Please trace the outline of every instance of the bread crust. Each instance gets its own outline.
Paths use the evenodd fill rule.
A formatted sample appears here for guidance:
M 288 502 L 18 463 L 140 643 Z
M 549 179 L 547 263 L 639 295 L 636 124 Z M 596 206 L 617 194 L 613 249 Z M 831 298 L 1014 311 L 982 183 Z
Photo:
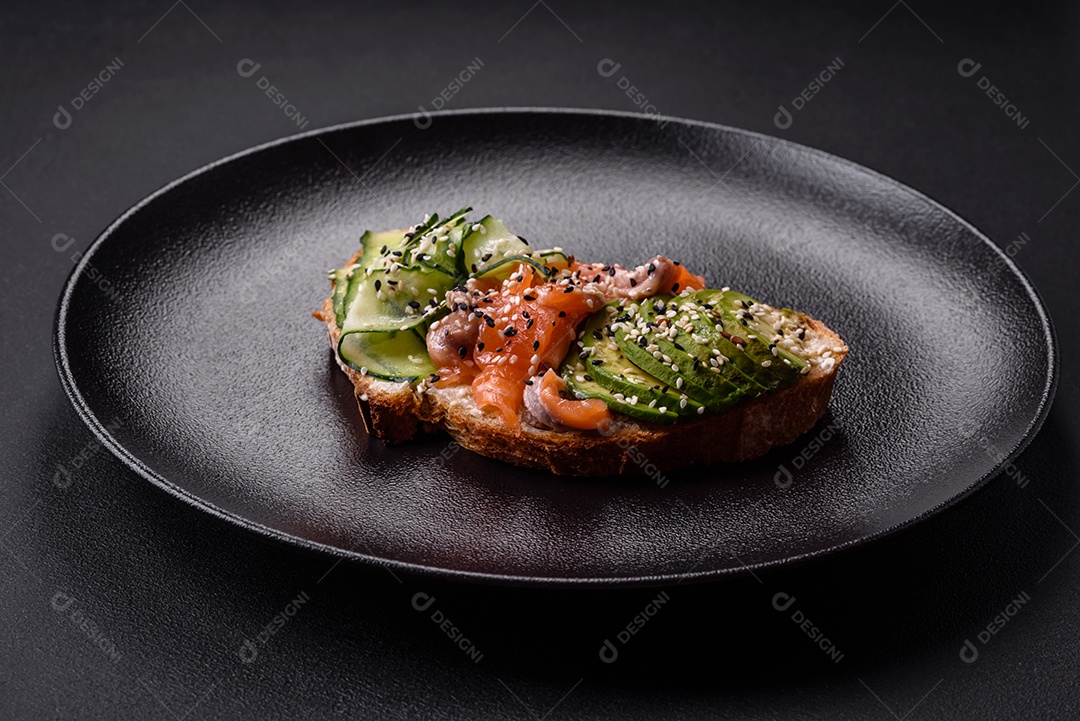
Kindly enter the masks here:
M 837 371 L 849 350 L 837 334 L 818 321 L 806 316 L 807 326 L 831 352 L 832 364 L 811 363 L 810 371 L 790 386 L 739 404 L 728 412 L 666 425 L 643 423 L 615 413 L 617 421 L 609 431 L 555 431 L 536 428 L 523 421 L 519 430 L 507 427 L 494 411 L 487 412 L 477 407 L 469 385 L 440 389 L 422 381 L 415 384 L 385 381 L 361 374 L 344 363 L 336 352 L 340 333 L 334 318 L 332 299 L 328 298 L 313 316 L 324 322 L 335 360 L 350 379 L 367 432 L 389 444 L 406 442 L 421 432 L 444 430 L 460 445 L 479 454 L 518 465 L 546 469 L 556 474 L 585 476 L 623 474 L 645 474 L 662 479 L 663 472 L 692 465 L 749 460 L 795 440 L 816 425 L 829 405 Z

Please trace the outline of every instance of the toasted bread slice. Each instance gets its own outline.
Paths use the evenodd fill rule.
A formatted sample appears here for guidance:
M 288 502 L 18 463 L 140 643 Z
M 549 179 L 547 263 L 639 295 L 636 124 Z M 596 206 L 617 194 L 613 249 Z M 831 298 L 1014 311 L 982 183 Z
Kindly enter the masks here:
M 325 323 L 335 358 L 352 383 L 366 430 L 389 445 L 413 439 L 419 432 L 444 430 L 466 449 L 514 464 L 544 469 L 563 475 L 656 474 L 694 464 L 743 461 L 763 455 L 772 447 L 789 444 L 812 428 L 828 408 L 837 370 L 849 350 L 837 334 L 818 321 L 807 317 L 808 347 L 813 353 L 809 372 L 789 387 L 741 403 L 728 412 L 666 425 L 644 423 L 616 414 L 618 420 L 609 431 L 554 431 L 533 427 L 524 419 L 519 430 L 508 428 L 496 414 L 478 408 L 469 385 L 438 389 L 426 381 L 413 384 L 380 380 L 360 373 L 343 363 L 336 353 L 340 333 L 334 318 L 331 298 L 313 315 Z M 831 362 L 817 354 L 830 351 Z

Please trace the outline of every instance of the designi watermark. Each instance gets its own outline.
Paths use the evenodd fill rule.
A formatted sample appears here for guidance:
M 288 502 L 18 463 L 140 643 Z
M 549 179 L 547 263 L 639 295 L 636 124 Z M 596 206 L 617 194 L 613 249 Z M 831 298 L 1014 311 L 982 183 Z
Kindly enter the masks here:
M 840 57 L 836 57 L 821 71 L 790 102 L 794 112 L 800 112 L 816 96 L 821 92 L 825 85 L 829 83 L 844 67 L 844 62 Z M 774 117 L 774 124 L 778 129 L 785 130 L 791 127 L 794 121 L 794 114 L 782 103 Z
M 1023 591 L 1014 599 L 981 630 L 975 635 L 980 645 L 986 646 L 994 636 L 1003 629 L 1008 622 L 1019 613 L 1022 608 L 1031 600 L 1027 591 Z M 969 639 L 965 640 L 959 651 L 960 659 L 967 664 L 975 663 L 979 656 L 979 647 Z
M 308 119 L 300 113 L 296 106 L 264 75 L 260 75 L 255 84 L 272 102 L 276 107 L 280 108 L 285 116 L 294 122 L 298 129 L 305 129 L 309 123 Z M 252 78 L 262 65 L 249 58 L 244 58 L 237 63 L 237 71 L 241 78 Z
M 436 111 L 443 109 L 480 71 L 484 67 L 484 63 L 478 55 L 468 63 L 430 102 L 431 110 Z M 427 106 L 420 104 L 418 108 L 418 113 L 414 118 L 414 124 L 421 130 L 429 128 L 433 120 Z
M 961 438 L 974 441 L 976 445 L 986 453 L 995 463 L 999 464 L 1006 460 L 1007 454 L 1000 449 L 984 434 L 979 434 L 977 424 L 973 421 L 965 421 L 956 429 Z M 1002 470 L 1003 473 L 1013 479 L 1018 487 L 1025 488 L 1030 481 L 1011 460 Z
M 796 607 L 791 614 L 791 619 L 834 663 L 838 663 L 843 659 L 844 655 L 829 638 L 825 636 L 823 631 L 813 624 L 803 611 Z M 780 612 L 786 612 L 796 604 L 796 597 L 784 592 L 778 592 L 773 596 L 772 603 L 773 608 Z
M 789 461 L 791 469 L 784 463 L 780 464 L 777 471 L 774 475 L 774 482 L 778 488 L 783 490 L 791 486 L 794 476 L 792 469 L 796 471 L 801 470 L 812 458 L 818 454 L 825 445 L 836 433 L 840 429 L 840 425 L 834 421 L 823 428 L 804 446 L 800 452 Z
M 97 267 L 88 262 L 85 271 L 85 278 L 95 285 L 111 299 L 115 302 L 119 297 L 119 292 L 113 287 L 111 283 Z M 74 244 L 75 238 L 64 233 L 58 233 L 53 236 L 51 243 L 54 250 L 64 254 Z M 75 251 L 69 256 L 72 263 L 78 263 L 83 257 L 83 252 Z
M 75 598 L 71 595 L 57 589 L 51 599 L 50 604 L 55 612 L 67 615 L 72 624 L 77 628 L 115 665 L 123 656 L 112 640 L 106 636 L 93 619 L 88 616 L 78 605 Z
M 53 117 L 53 125 L 60 130 L 67 130 L 73 123 L 73 113 L 77 113 L 83 109 L 124 66 L 123 61 L 117 56 L 101 70 L 94 77 L 70 102 L 70 111 L 67 105 L 62 104 L 58 106 L 57 110 Z
M 260 647 L 265 647 L 271 638 L 279 632 L 298 612 L 303 605 L 307 603 L 310 599 L 306 592 L 302 592 L 289 602 L 282 611 L 275 614 L 272 618 L 256 635 L 254 640 L 244 638 L 238 650 L 238 655 L 243 663 L 250 664 L 257 659 Z
M 61 490 L 65 490 L 73 484 L 73 476 L 68 466 L 76 470 L 80 469 L 102 450 L 103 445 L 97 437 L 93 437 L 84 444 L 72 457 L 67 464 L 58 463 L 52 478 L 53 485 Z M 115 416 L 109 423 L 105 424 L 105 431 L 113 433 L 123 427 L 123 423 Z
M 620 646 L 625 646 L 671 599 L 665 590 L 649 601 L 641 611 L 633 617 L 629 623 L 615 635 Z M 617 660 L 619 653 L 619 647 L 608 638 L 605 638 L 599 650 L 599 657 L 605 663 L 613 663 Z
M 431 609 L 430 620 L 437 625 L 444 634 L 475 663 L 479 663 L 484 655 L 446 615 L 443 611 L 433 607 L 436 601 L 436 597 L 424 592 L 417 592 L 412 598 L 411 604 L 416 611 L 423 613 Z
M 641 470 L 642 474 L 654 481 L 659 488 L 664 488 L 671 482 L 667 477 L 642 449 L 637 446 L 629 437 L 619 436 L 616 440 L 616 445 L 625 452 L 623 457 Z M 610 420 L 596 430 L 602 436 L 611 437 L 623 426 L 618 421 Z
M 620 74 L 615 83 L 617 88 L 623 92 L 638 110 L 647 115 L 657 116 L 656 122 L 661 129 L 669 123 L 670 119 L 660 117 L 659 110 L 639 88 L 629 80 L 628 76 Z M 597 72 L 603 78 L 612 78 L 621 70 L 621 64 L 610 58 L 602 58 L 597 65 Z
M 985 75 L 981 75 L 976 82 L 977 87 L 985 93 L 997 107 L 1021 129 L 1027 129 L 1030 120 L 1020 112 L 1016 105 L 1007 98 L 1004 93 Z M 965 58 L 958 63 L 957 70 L 961 78 L 970 78 L 976 75 L 983 66 L 970 58 Z

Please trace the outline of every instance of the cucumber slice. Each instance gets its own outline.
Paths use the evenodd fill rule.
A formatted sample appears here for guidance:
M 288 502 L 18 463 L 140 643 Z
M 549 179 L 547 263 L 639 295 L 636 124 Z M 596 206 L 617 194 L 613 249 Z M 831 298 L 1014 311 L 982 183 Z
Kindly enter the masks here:
M 358 270 L 354 274 L 349 293 L 355 288 L 355 295 L 351 299 L 346 295 L 345 317 L 340 327 L 343 335 L 360 332 L 387 331 L 399 331 L 420 326 L 433 318 L 443 301 L 446 293 L 455 284 L 455 279 L 441 272 L 422 268 L 400 268 L 394 271 L 377 270 L 368 275 Z
M 404 231 L 397 230 L 375 232 L 367 231 L 361 236 L 360 243 L 362 247 L 361 254 L 357 260 L 356 265 L 363 270 L 372 267 L 381 268 L 389 264 L 389 260 L 385 264 L 383 259 L 395 251 L 401 252 L 402 256 L 392 256 L 396 259 L 403 256 L 407 244 Z M 381 250 L 386 247 L 387 256 L 383 255 Z
M 543 265 L 532 257 L 532 251 L 528 245 L 512 232 L 500 221 L 489 215 L 469 227 L 463 238 L 463 266 L 466 273 L 478 277 L 490 277 L 486 272 L 497 266 L 504 266 L 509 259 L 529 257 L 528 262 L 535 265 Z M 507 276 L 513 270 L 511 265 L 505 268 Z
M 452 276 L 459 275 L 458 259 L 461 255 L 462 239 L 468 227 L 465 215 L 471 210 L 471 206 L 459 210 L 446 219 L 435 223 L 426 230 L 416 232 L 408 242 L 408 250 L 404 264 L 410 266 L 418 264 L 431 269 L 438 270 Z
M 338 348 L 338 354 L 345 363 L 363 374 L 390 381 L 413 381 L 437 372 L 428 355 L 423 335 L 414 330 L 384 332 L 360 332 L 342 336 Z
M 330 271 L 329 277 L 333 284 L 332 289 L 332 305 L 336 323 L 339 329 L 342 326 L 345 315 L 345 300 L 348 289 L 351 282 L 351 266 Z

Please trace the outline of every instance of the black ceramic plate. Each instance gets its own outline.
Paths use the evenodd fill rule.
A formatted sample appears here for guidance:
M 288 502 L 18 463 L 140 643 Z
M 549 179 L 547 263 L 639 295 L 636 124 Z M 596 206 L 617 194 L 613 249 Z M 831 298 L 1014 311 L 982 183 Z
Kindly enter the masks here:
M 867 542 L 926 518 L 981 486 L 1019 452 L 1044 418 L 1056 383 L 1056 353 L 1051 324 L 1034 289 L 1005 255 L 957 215 L 891 179 L 821 152 L 765 136 L 703 123 L 587 111 L 516 110 L 440 114 L 424 129 L 408 117 L 343 126 L 263 146 L 201 169 L 149 197 L 105 230 L 75 269 L 60 302 L 55 346 L 61 379 L 80 414 L 112 450 L 151 482 L 218 517 L 275 538 L 359 560 L 448 576 L 527 584 L 646 584 L 705 578 L 783 564 Z M 441 435 L 391 449 L 365 435 L 347 380 L 333 363 L 322 325 L 309 316 L 329 291 L 324 272 L 353 254 L 361 230 L 407 226 L 428 211 L 448 212 L 467 204 L 502 218 L 537 245 L 563 245 L 583 259 L 635 264 L 657 252 L 685 261 L 715 286 L 730 285 L 772 304 L 793 306 L 827 321 L 853 349 L 840 372 L 830 412 L 806 437 L 755 462 L 670 473 L 664 485 L 642 478 L 567 478 L 514 467 L 449 446 Z

